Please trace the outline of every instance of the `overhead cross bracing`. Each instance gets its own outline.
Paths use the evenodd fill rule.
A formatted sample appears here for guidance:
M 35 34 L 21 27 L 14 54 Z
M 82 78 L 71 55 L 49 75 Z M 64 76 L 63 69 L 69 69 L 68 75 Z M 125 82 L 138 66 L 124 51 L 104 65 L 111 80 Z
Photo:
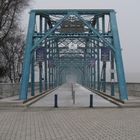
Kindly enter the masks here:
M 128 99 L 125 78 L 119 38 L 116 19 L 115 11 L 111 9 L 101 9 L 97 10 L 91 9 L 87 10 L 77 9 L 72 9 L 70 10 L 31 10 L 30 15 L 29 23 L 24 59 L 23 66 L 23 70 L 20 89 L 20 99 L 26 100 L 28 97 L 28 89 L 30 81 L 31 83 L 31 95 L 34 96 L 35 94 L 35 69 L 36 63 L 39 67 L 39 89 L 40 93 L 49 89 L 60 85 L 65 82 L 66 82 L 66 78 L 69 74 L 73 74 L 77 76 L 77 82 L 89 88 L 98 90 L 106 92 L 107 88 L 107 78 L 109 75 L 110 83 L 110 94 L 114 97 L 115 91 L 114 81 L 118 83 L 118 90 L 120 99 L 124 100 Z

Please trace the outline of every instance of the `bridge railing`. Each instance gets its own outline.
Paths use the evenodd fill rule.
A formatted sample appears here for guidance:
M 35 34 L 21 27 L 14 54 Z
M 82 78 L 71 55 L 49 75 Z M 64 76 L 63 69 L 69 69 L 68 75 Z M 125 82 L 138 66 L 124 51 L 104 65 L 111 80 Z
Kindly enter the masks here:
M 19 84 L 4 83 L 0 83 L 0 98 L 4 98 L 18 95 L 19 93 Z M 136 96 L 140 97 L 140 83 L 127 83 L 128 95 L 131 96 Z M 118 92 L 117 83 L 115 83 L 115 92 Z M 39 88 L 39 83 L 36 83 L 36 92 Z M 110 90 L 110 85 L 111 84 L 107 83 L 107 90 Z M 30 91 L 30 87 L 28 91 L 29 93 Z
M 129 83 L 131 82 L 127 83 L 126 83 L 129 97 L 130 96 L 135 96 L 140 97 L 140 83 Z M 118 87 L 118 83 L 114 83 L 115 94 L 116 93 L 118 93 L 119 92 Z M 108 83 L 106 84 L 106 88 L 109 92 L 110 91 L 110 87 L 111 89 L 110 84 L 112 83 Z

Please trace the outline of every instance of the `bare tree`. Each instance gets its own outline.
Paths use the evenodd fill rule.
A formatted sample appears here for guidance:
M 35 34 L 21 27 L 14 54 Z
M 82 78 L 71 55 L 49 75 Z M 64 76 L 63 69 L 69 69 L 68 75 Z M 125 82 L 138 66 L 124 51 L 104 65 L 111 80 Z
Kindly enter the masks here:
M 2 54 L 4 59 L 3 59 L 4 61 L 3 65 L 5 69 L 7 69 L 7 71 L 6 71 L 7 75 L 12 83 L 19 82 L 21 75 L 22 60 L 23 56 L 24 44 L 24 32 L 22 31 L 17 27 L 13 28 L 7 37 L 4 41 L 5 42 L 1 50 L 1 54 Z
M 20 22 L 20 15 L 25 8 L 26 7 L 28 6 L 29 0 L 0 0 L 0 77 L 7 75 L 12 83 L 15 82 L 19 81 L 19 80 L 21 76 L 21 66 L 23 54 L 24 42 L 24 32 L 20 29 L 18 25 Z
M 24 7 L 28 5 L 28 0 L 0 0 L 0 45 L 1 47 L 3 45 L 3 41 L 8 35 L 10 31 L 11 30 L 14 23 L 17 19 Z

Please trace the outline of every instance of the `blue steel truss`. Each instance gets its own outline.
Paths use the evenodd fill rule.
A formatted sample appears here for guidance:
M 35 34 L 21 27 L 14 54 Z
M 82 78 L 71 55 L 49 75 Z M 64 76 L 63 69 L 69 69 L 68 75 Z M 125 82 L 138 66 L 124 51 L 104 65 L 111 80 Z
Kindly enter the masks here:
M 35 94 L 35 68 L 38 64 L 39 74 L 39 92 L 41 93 L 55 87 L 60 85 L 66 81 L 66 75 L 73 72 L 78 76 L 77 81 L 81 84 L 90 88 L 105 92 L 107 88 L 107 73 L 111 74 L 110 75 L 110 92 L 113 97 L 115 94 L 115 82 L 118 84 L 118 88 L 119 96 L 121 100 L 127 100 L 128 98 L 125 77 L 122 58 L 120 42 L 119 38 L 116 18 L 115 11 L 111 9 L 101 9 L 97 10 L 91 9 L 87 10 L 78 9 L 68 10 L 32 10 L 30 13 L 29 24 L 27 36 L 24 56 L 22 78 L 21 80 L 19 98 L 22 100 L 26 100 L 28 97 L 28 88 L 31 87 L 31 95 L 34 96 Z M 44 60 L 36 61 L 36 51 L 44 46 L 45 55 L 43 58 Z M 111 59 L 101 61 L 102 54 L 100 49 L 104 47 L 108 48 L 109 52 L 108 57 Z M 117 81 L 115 81 L 115 74 L 117 78 L 116 77 Z M 110 70 L 106 68 L 110 66 Z

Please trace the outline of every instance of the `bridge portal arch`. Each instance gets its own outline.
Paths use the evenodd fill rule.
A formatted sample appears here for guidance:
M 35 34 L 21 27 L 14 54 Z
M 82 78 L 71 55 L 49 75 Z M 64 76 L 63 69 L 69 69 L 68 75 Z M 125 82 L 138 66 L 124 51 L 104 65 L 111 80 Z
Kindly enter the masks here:
M 119 96 L 121 100 L 127 100 L 128 98 L 125 77 L 120 43 L 115 12 L 113 9 L 87 9 L 55 10 L 34 10 L 30 11 L 29 23 L 24 56 L 22 76 L 21 80 L 19 98 L 22 100 L 26 100 L 28 96 L 29 78 L 31 83 L 31 95 L 34 96 L 35 94 L 35 66 L 38 65 L 39 67 L 39 92 L 42 93 L 42 92 L 60 85 L 66 81 L 66 75 L 70 72 L 70 68 L 77 76 L 77 81 L 84 86 L 101 91 L 106 92 L 107 88 L 107 78 L 109 75 L 110 83 L 110 92 L 112 96 L 114 96 L 115 90 L 115 85 L 114 81 L 116 76 L 116 81 L 118 84 L 118 88 Z

